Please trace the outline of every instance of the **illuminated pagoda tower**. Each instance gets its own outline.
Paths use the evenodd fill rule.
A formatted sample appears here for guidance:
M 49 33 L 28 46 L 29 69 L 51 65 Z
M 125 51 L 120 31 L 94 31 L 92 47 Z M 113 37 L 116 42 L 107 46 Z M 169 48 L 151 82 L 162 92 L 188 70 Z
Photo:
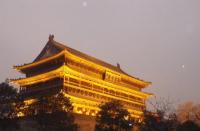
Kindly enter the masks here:
M 135 118 L 140 118 L 145 107 L 145 101 L 151 94 L 143 92 L 141 90 L 151 84 L 151 83 L 139 79 L 129 75 L 123 71 L 120 67 L 120 65 L 114 66 L 105 62 L 85 54 L 81 52 L 66 46 L 54 40 L 54 36 L 50 34 L 49 40 L 41 52 L 32 63 L 26 64 L 18 66 L 13 67 L 26 75 L 26 78 L 22 78 L 13 80 L 12 81 L 20 86 L 21 93 L 24 93 L 26 100 L 32 100 L 39 96 L 43 96 L 49 94 L 57 92 L 62 91 L 66 97 L 69 97 L 74 107 L 72 111 L 76 114 L 82 114 L 90 116 L 95 116 L 99 110 L 98 106 L 103 102 L 107 102 L 113 100 L 119 100 L 124 106 L 131 114 Z

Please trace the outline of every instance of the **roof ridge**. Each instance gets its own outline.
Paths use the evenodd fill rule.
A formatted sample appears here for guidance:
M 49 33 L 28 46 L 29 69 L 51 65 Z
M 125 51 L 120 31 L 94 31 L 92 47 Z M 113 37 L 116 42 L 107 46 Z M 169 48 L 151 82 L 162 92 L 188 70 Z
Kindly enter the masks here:
M 127 76 L 137 80 L 145 82 L 144 80 L 138 78 L 131 75 L 130 75 L 123 70 L 121 68 L 119 64 L 117 62 L 117 65 L 114 65 L 102 60 L 95 57 L 91 56 L 87 54 L 77 50 L 65 45 L 65 44 L 58 42 L 54 40 L 54 35 L 50 35 L 49 38 L 48 42 L 46 44 L 40 53 L 35 59 L 32 63 L 42 60 L 42 59 L 50 57 L 64 50 L 66 50 L 70 53 L 74 55 L 83 59 L 85 59 L 89 61 L 99 65 L 103 67 L 106 67 L 106 69 L 111 69 L 109 70 L 113 71 L 117 73 L 120 73 Z M 46 54 L 45 54 L 47 50 L 50 50 L 48 49 L 52 50 L 52 51 L 50 55 Z M 48 56 L 43 56 L 46 55 Z M 147 83 L 149 83 L 148 81 Z
M 53 44 L 57 44 L 57 46 L 61 47 L 63 50 L 67 48 L 69 52 L 70 51 L 71 53 L 71 49 L 72 50 L 80 54 L 90 58 L 93 59 L 97 60 L 98 61 L 106 64 L 114 67 L 117 69 L 120 69 L 118 67 L 114 65 L 99 59 L 89 55 L 89 54 L 84 53 L 75 49 L 65 45 L 59 42 L 55 41 L 53 41 Z M 72 51 L 72 53 L 73 53 L 73 52 Z
M 89 57 L 89 61 L 91 61 L 97 64 L 99 64 L 99 62 L 104 64 L 103 66 L 107 65 L 108 68 L 109 68 L 108 66 L 110 66 L 111 70 L 113 70 L 117 72 L 121 73 L 130 77 L 138 80 L 143 81 L 143 80 L 133 76 L 127 73 L 122 69 L 121 68 L 119 64 L 118 65 L 118 62 L 116 66 L 104 61 L 94 57 L 82 52 L 72 48 L 61 43 L 54 40 L 53 39 L 52 43 L 57 45 L 54 46 L 58 46 L 63 50 L 65 50 L 67 47 L 67 50 L 71 53 L 75 55 L 77 55 L 76 53 L 80 54 L 78 56 L 80 57 L 84 55 L 85 58 L 86 56 L 88 60 Z M 98 62 L 95 62 L 96 61 Z

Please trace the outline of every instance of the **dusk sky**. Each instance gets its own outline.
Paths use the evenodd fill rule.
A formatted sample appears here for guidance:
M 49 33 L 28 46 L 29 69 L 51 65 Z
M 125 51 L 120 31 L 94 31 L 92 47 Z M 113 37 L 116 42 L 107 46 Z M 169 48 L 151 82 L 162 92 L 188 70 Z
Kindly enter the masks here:
M 2 82 L 7 78 L 19 78 L 19 73 L 11 68 L 14 66 L 32 62 L 37 56 L 43 48 L 48 40 L 49 34 L 54 34 L 55 40 L 80 51 L 112 64 L 120 63 L 122 69 L 129 74 L 140 78 L 147 81 L 151 81 L 153 84 L 143 91 L 153 93 L 158 97 L 162 97 L 169 98 L 174 101 L 179 102 L 190 101 L 199 102 L 200 98 L 200 54 L 200 0 L 84 0 L 0 0 L 0 81 Z

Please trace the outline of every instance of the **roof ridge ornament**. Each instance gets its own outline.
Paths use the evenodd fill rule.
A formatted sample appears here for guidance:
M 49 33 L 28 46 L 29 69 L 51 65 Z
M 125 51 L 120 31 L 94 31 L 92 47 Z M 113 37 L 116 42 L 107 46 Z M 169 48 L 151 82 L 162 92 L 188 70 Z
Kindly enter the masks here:
M 52 35 L 51 33 L 49 36 L 49 41 L 53 41 L 54 37 L 53 33 Z
M 120 69 L 121 69 L 120 66 L 119 62 L 118 64 L 117 62 L 117 68 Z

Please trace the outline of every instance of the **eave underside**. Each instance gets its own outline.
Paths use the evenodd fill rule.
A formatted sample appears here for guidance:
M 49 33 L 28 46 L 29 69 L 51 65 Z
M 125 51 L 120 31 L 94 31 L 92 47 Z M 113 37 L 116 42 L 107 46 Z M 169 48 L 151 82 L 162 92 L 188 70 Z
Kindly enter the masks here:
M 78 76 L 83 76 L 83 74 L 80 73 L 72 69 L 65 65 L 63 65 L 63 66 L 57 69 L 46 73 L 31 77 L 27 78 L 24 78 L 16 80 L 11 80 L 11 82 L 18 84 L 22 86 L 30 85 L 33 84 L 41 82 L 46 82 L 44 81 L 50 80 L 57 77 L 63 78 L 65 76 L 70 75 L 69 72 L 75 73 Z M 88 81 L 93 81 L 93 83 L 102 83 L 102 85 L 108 85 L 110 87 L 115 87 L 115 89 L 118 89 L 127 92 L 138 94 L 139 97 L 147 97 L 152 96 L 152 94 L 146 93 L 139 91 L 137 91 L 133 89 L 128 88 L 113 84 L 114 83 L 106 82 L 106 81 L 94 78 L 85 74 L 84 74 L 84 77 L 88 79 L 90 80 Z

